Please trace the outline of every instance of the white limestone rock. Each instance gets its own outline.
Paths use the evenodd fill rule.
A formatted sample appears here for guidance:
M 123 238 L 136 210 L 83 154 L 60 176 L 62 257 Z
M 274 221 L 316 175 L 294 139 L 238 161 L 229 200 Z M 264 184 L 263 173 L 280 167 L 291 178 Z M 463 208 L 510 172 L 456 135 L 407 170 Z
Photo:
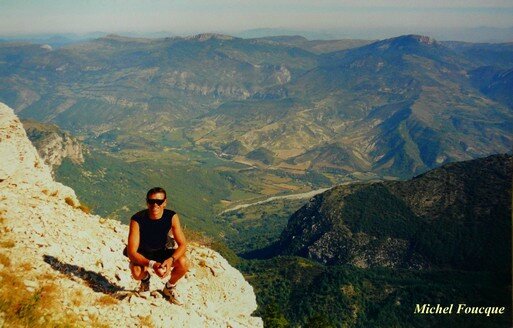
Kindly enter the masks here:
M 148 317 L 156 327 L 263 327 L 262 319 L 251 316 L 257 306 L 252 287 L 246 282 L 241 274 L 216 252 L 198 245 L 189 245 L 187 256 L 191 263 L 191 270 L 177 286 L 177 290 L 183 302 L 182 306 L 171 304 L 163 298 L 150 296 L 146 299 L 130 295 L 138 285 L 130 276 L 127 258 L 121 255 L 128 232 L 128 227 L 118 222 L 85 213 L 78 209 L 79 202 L 73 190 L 53 180 L 49 168 L 45 165 L 28 139 L 20 122 L 11 109 L 0 102 L 0 195 L 1 234 L 3 239 L 13 241 L 15 246 L 1 250 L 12 260 L 12 265 L 26 268 L 23 279 L 33 288 L 49 283 L 57 286 L 63 312 L 54 316 L 74 312 L 88 324 L 91 315 L 100 316 L 104 324 L 114 327 L 141 327 L 141 317 Z M 162 289 L 164 281 L 153 275 L 151 282 L 152 291 Z M 118 299 L 114 306 L 101 301 L 107 294 Z

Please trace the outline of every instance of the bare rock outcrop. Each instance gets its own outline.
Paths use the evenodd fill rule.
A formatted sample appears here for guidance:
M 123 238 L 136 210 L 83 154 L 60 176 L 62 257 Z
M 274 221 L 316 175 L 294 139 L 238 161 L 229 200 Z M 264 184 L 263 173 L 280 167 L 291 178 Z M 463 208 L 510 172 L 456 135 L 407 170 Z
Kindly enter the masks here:
M 53 170 L 60 165 L 65 158 L 69 158 L 74 164 L 80 164 L 84 162 L 84 148 L 79 140 L 75 138 L 68 133 L 61 131 L 56 125 L 50 124 L 45 124 L 33 121 L 23 121 L 23 125 L 31 142 L 35 145 L 41 158 L 43 159 L 46 164 L 50 166 Z
M 143 296 L 132 292 L 139 286 L 130 276 L 127 259 L 121 254 L 127 237 L 128 227 L 117 221 L 104 219 L 84 212 L 72 189 L 53 181 L 49 168 L 45 165 L 28 139 L 19 120 L 8 106 L 0 104 L 0 217 L 0 288 L 11 288 L 3 273 L 14 273 L 22 280 L 26 290 L 35 292 L 40 297 L 46 290 L 44 286 L 52 285 L 56 291 L 57 305 L 48 309 L 46 314 L 39 318 L 38 325 L 63 316 L 73 316 L 78 326 L 101 324 L 114 327 L 122 326 L 131 327 L 149 326 L 162 327 L 262 327 L 262 319 L 250 316 L 257 306 L 252 287 L 246 282 L 241 274 L 216 252 L 200 245 L 190 245 L 187 255 L 191 262 L 191 269 L 177 287 L 183 302 L 182 306 L 168 303 L 158 292 Z M 164 282 L 154 276 L 150 285 L 153 291 L 162 289 Z M 8 323 L 5 314 L 0 312 L 0 327 Z

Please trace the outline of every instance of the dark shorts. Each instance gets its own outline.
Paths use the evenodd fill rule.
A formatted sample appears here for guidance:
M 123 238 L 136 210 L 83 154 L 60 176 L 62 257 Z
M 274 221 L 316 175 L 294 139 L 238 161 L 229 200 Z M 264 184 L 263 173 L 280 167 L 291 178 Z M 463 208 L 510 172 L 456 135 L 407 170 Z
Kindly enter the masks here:
M 169 249 L 165 248 L 163 249 L 152 251 L 147 251 L 139 250 L 138 252 L 148 259 L 149 260 L 153 260 L 161 263 L 172 256 L 174 253 L 174 249 Z M 123 255 L 127 257 L 128 257 L 127 251 L 127 247 L 125 247 L 123 251 Z

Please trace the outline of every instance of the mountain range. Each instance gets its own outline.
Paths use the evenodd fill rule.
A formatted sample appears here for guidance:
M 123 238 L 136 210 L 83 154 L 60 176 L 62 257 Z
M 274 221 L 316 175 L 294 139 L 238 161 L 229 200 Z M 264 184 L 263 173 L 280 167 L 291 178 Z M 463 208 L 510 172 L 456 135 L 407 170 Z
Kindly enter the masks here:
M 255 220 L 247 223 L 242 213 L 217 218 L 215 214 L 244 202 L 253 203 L 281 193 L 302 192 L 350 181 L 317 196 L 293 214 L 271 252 L 276 257 L 262 261 L 237 259 L 239 267 L 256 289 L 260 312 L 266 323 L 281 322 L 283 312 L 289 321 L 301 326 L 323 321 L 313 314 L 323 315 L 336 325 L 395 326 L 406 323 L 440 324 L 439 318 L 413 318 L 410 311 L 415 302 L 451 302 L 474 299 L 482 304 L 501 304 L 507 300 L 511 267 L 511 155 L 498 155 L 466 162 L 453 162 L 511 151 L 512 134 L 511 79 L 513 45 L 442 42 L 414 34 L 375 42 L 355 40 L 312 42 L 299 37 L 243 39 L 217 34 L 202 35 L 158 39 L 128 38 L 114 35 L 54 49 L 50 46 L 21 43 L 0 43 L 0 100 L 10 104 L 21 117 L 56 124 L 77 136 L 87 147 L 81 162 L 64 153 L 54 170 L 59 179 L 74 185 L 80 198 L 125 217 L 144 202 L 140 194 L 156 184 L 171 185 L 170 202 L 196 228 L 223 237 L 222 228 L 234 221 L 226 236 L 240 235 L 233 239 L 245 250 L 276 239 L 277 229 L 252 241 L 241 235 L 254 228 L 264 231 L 271 224 L 297 208 L 295 203 L 278 211 L 250 213 Z M 58 130 L 34 123 L 26 128 L 39 148 L 48 143 L 44 136 L 59 136 L 59 145 L 77 140 Z M 470 318 L 448 318 L 464 327 Z M 379 182 L 353 182 L 363 178 L 386 178 Z M 416 176 L 408 181 L 391 181 L 390 178 Z M 282 311 L 272 307 L 273 302 L 282 305 Z M 508 320 L 498 316 L 497 325 Z
M 385 174 L 418 173 L 447 162 L 478 157 L 482 155 L 508 151 L 511 143 L 511 109 L 508 105 L 505 89 L 494 88 L 500 96 L 491 99 L 474 86 L 469 75 L 478 65 L 444 45 L 430 38 L 417 36 L 405 36 L 343 51 L 323 55 L 319 65 L 286 84 L 269 88 L 265 93 L 257 93 L 251 100 L 225 103 L 201 118 L 191 136 L 197 141 L 215 149 L 223 146 L 224 140 L 238 140 L 249 149 L 264 148 L 274 153 L 275 159 L 284 168 L 350 171 L 377 171 Z
M 246 39 L 216 34 L 202 34 L 197 36 L 156 39 L 130 38 L 112 35 L 55 49 L 49 46 L 18 43 L 0 43 L 0 99 L 14 108 L 21 117 L 54 123 L 83 137 L 88 142 L 97 143 L 116 151 L 127 149 L 162 150 L 166 144 L 180 142 L 181 147 L 211 151 L 219 155 L 234 141 L 241 143 L 235 153 L 227 153 L 230 160 L 261 165 L 266 168 L 288 172 L 319 172 L 329 178 L 359 172 L 374 172 L 379 175 L 412 176 L 445 163 L 509 151 L 512 140 L 511 79 L 513 44 L 473 44 L 458 42 L 439 42 L 429 37 L 410 35 L 374 42 L 353 40 L 331 41 L 309 41 L 300 37 L 273 37 Z M 155 131 L 164 136 L 162 141 L 155 137 Z

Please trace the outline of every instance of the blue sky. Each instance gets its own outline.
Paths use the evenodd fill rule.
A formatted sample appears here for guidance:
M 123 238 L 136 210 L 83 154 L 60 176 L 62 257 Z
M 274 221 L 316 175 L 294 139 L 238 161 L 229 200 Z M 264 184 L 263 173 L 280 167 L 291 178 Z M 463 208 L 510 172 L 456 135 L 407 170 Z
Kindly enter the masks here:
M 208 32 L 231 32 L 259 28 L 320 29 L 330 29 L 403 28 L 407 30 L 434 28 L 461 28 L 485 26 L 505 28 L 513 26 L 513 0 L 503 0 L 480 1 L 474 0 L 423 0 L 362 0 L 358 1 L 308 0 L 261 0 L 257 1 L 241 0 L 104 0 L 82 0 L 68 1 L 46 0 L 0 0 L 0 35 L 55 33 L 84 33 L 98 31 L 111 33 L 134 32 L 154 32 L 167 31 L 177 34 Z

